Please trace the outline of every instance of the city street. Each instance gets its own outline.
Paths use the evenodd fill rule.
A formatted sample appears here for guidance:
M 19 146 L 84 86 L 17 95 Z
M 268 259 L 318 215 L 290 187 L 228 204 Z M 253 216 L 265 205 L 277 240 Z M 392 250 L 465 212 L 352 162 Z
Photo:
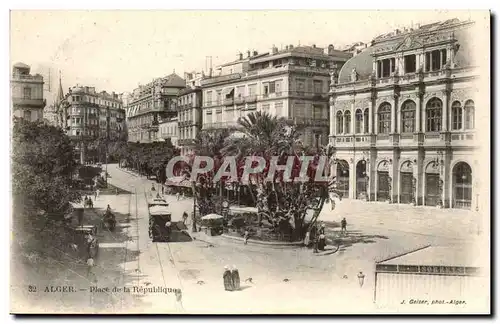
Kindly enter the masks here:
M 246 245 L 219 237 L 208 237 L 201 233 L 193 234 L 195 241 L 180 243 L 152 243 L 148 236 L 148 218 L 145 192 L 151 188 L 152 182 L 111 165 L 108 169 L 111 184 L 133 192 L 130 196 L 136 209 L 132 208 L 127 249 L 139 252 L 135 259 L 122 265 L 129 279 L 125 280 L 131 286 L 178 288 L 182 290 L 182 307 L 176 302 L 173 294 L 148 293 L 140 297 L 137 312 L 179 312 L 202 313 L 206 312 L 223 313 L 303 312 L 329 313 L 352 311 L 350 304 L 354 301 L 359 305 L 355 312 L 373 312 L 373 262 L 429 244 L 440 245 L 462 245 L 473 249 L 476 232 L 470 230 L 473 214 L 454 211 L 342 200 L 332 212 L 327 204 L 320 218 L 328 224 L 327 237 L 331 237 L 338 228 L 331 228 L 329 222 L 347 218 L 350 243 L 344 246 L 336 253 L 317 255 L 307 248 L 291 248 L 281 249 L 250 244 Z M 238 266 L 243 290 L 236 292 L 227 292 L 223 290 L 222 275 L 224 265 Z M 180 220 L 183 212 L 192 210 L 192 200 L 186 198 L 179 201 L 173 196 L 168 196 L 173 221 Z M 115 196 L 111 195 L 97 202 L 99 208 L 109 204 L 114 211 L 126 214 L 128 206 L 124 203 L 125 195 Z M 360 270 L 366 274 L 364 287 L 359 287 L 356 275 Z M 462 222 L 454 221 L 451 227 L 449 220 L 462 217 Z M 127 305 L 124 311 L 131 312 L 131 307 Z M 286 302 L 280 303 L 283 296 L 287 296 Z M 252 283 L 244 281 L 252 277 Z

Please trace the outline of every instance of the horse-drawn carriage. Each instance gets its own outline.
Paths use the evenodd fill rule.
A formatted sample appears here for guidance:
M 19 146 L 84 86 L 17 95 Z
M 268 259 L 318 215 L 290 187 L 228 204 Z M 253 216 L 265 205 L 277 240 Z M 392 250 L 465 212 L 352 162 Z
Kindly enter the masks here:
M 97 227 L 94 225 L 80 225 L 82 226 L 72 227 L 69 228 L 70 233 L 73 237 L 73 241 L 76 251 L 80 258 L 85 259 L 94 258 L 98 255 L 99 245 L 98 239 L 96 238 L 97 234 Z
M 113 232 L 116 227 L 116 219 L 114 214 L 108 209 L 104 214 L 102 218 L 101 224 L 101 228 L 106 229 Z

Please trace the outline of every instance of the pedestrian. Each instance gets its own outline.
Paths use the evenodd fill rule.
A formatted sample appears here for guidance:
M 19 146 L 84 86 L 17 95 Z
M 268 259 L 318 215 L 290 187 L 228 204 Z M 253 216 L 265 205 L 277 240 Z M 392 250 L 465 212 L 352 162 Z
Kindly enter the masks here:
M 90 280 L 92 273 L 93 275 L 93 268 L 95 264 L 94 263 L 94 259 L 91 257 L 89 257 L 86 262 L 87 264 L 87 276 Z
M 341 233 L 342 233 L 346 234 L 347 232 L 346 228 L 347 224 L 346 218 L 344 217 L 341 222 Z
M 153 182 L 151 189 L 151 191 L 156 191 L 154 184 Z
M 235 290 L 240 290 L 240 279 L 239 272 L 235 265 L 233 265 L 231 273 L 233 288 Z
M 165 189 L 163 185 L 162 184 L 161 190 L 162 188 L 161 192 L 162 190 L 162 195 L 164 195 L 164 190 L 165 192 L 164 188 Z
M 247 228 L 244 233 L 244 244 L 247 245 L 249 236 L 249 232 Z
M 360 271 L 357 276 L 358 278 L 359 283 L 360 287 L 362 287 L 364 283 L 365 274 L 364 276 L 363 272 Z
M 186 212 L 184 212 L 182 216 L 183 222 L 185 226 L 188 218 L 188 213 Z
M 324 236 L 325 232 L 325 224 L 323 223 L 321 223 L 320 226 L 319 234 L 321 235 L 322 233 Z
M 231 291 L 233 290 L 232 277 L 231 272 L 228 265 L 224 267 L 225 270 L 223 274 L 223 279 L 224 287 L 226 291 Z
M 185 194 L 183 191 L 181 196 L 182 200 L 186 199 L 185 198 Z
M 98 196 L 99 198 L 100 190 L 98 189 L 96 189 L 96 194 L 95 198 L 97 201 Z
M 178 191 L 176 194 L 177 201 L 179 201 L 180 197 L 180 193 Z

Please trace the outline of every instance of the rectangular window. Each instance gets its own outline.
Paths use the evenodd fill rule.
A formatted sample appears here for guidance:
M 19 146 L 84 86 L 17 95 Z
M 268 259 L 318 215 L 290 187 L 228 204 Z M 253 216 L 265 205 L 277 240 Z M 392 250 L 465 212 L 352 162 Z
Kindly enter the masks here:
M 275 81 L 275 86 L 276 94 L 277 96 L 281 96 L 282 86 L 282 82 L 280 79 L 279 81 Z
M 222 111 L 218 111 L 216 114 L 216 122 L 222 122 Z
M 276 102 L 275 104 L 275 108 L 276 116 L 281 117 L 283 116 L 283 102 Z
M 321 119 L 323 118 L 322 113 L 323 107 L 320 105 L 314 105 L 313 108 L 313 118 L 316 119 Z
M 31 88 L 27 87 L 23 89 L 23 98 L 26 99 L 31 99 Z
M 408 55 L 404 57 L 404 63 L 405 73 L 415 73 L 416 71 L 416 55 Z
M 220 106 L 221 102 L 222 98 L 221 100 L 222 94 L 221 96 L 222 90 L 217 90 L 216 95 L 216 102 L 218 106 L 219 104 Z
M 262 107 L 262 112 L 265 113 L 270 114 L 270 104 L 263 104 Z
M 29 110 L 25 110 L 23 114 L 24 119 L 29 120 L 27 121 L 31 121 L 32 116 L 32 112 Z
M 303 96 L 305 91 L 305 79 L 296 79 L 296 86 L 297 94 Z
M 441 67 L 441 55 L 440 51 L 436 50 L 431 52 L 431 70 L 434 71 L 439 70 Z
M 236 96 L 237 98 L 241 98 L 245 96 L 245 87 L 243 86 L 238 86 L 236 92 L 237 92 Z
M 269 95 L 269 84 L 267 83 L 263 85 L 263 96 L 266 97 Z
M 323 93 L 323 81 L 319 80 L 314 80 L 314 92 L 315 94 L 319 94 Z
M 248 85 L 248 95 L 251 96 L 256 95 L 256 87 L 257 85 L 255 84 L 251 84 L 253 85 Z
M 269 82 L 269 93 L 275 93 L 276 91 L 275 82 L 273 81 L 274 82 Z
M 294 116 L 300 118 L 304 118 L 305 116 L 305 104 L 303 103 L 296 103 L 295 106 L 295 112 Z

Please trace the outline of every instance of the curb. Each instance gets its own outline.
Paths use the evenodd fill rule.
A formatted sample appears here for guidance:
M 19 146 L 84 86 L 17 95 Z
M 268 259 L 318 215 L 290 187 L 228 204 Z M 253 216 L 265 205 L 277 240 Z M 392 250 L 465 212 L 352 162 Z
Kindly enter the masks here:
M 270 242 L 262 241 L 258 240 L 248 239 L 247 243 L 250 244 L 255 245 L 259 245 L 272 247 L 289 248 L 294 248 L 303 246 L 303 241 L 291 242 Z M 221 237 L 227 240 L 232 241 L 238 241 L 243 243 L 245 239 L 241 238 L 232 236 L 224 234 L 222 234 Z

